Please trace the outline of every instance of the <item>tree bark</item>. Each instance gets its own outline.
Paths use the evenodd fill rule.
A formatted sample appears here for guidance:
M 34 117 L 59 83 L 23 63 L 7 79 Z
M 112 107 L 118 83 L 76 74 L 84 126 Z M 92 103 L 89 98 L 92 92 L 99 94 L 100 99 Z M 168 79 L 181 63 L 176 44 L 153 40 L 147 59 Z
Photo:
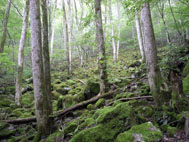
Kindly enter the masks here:
M 68 30 L 68 24 L 66 12 L 65 2 L 66 1 L 62 0 L 63 12 L 64 13 L 63 18 L 63 24 L 64 22 L 63 26 L 64 40 L 64 47 L 68 50 L 66 51 L 67 57 L 68 65 L 69 67 L 70 63 L 70 59 L 69 55 L 70 55 L 69 45 Z M 68 67 L 68 74 L 70 73 L 70 68 Z
M 120 7 L 121 9 L 120 3 L 121 2 L 117 1 L 117 5 L 118 17 L 118 38 L 117 42 L 116 55 L 116 60 L 118 60 L 119 55 L 120 41 L 120 27 L 121 29 L 120 20 L 120 15 L 121 17 L 120 12 Z
M 167 43 L 170 44 L 171 42 L 171 41 L 168 30 L 166 21 L 165 20 L 164 7 L 165 7 L 164 1 L 163 0 L 162 5 L 160 1 L 161 7 L 160 9 L 158 2 L 157 4 L 158 10 L 162 19 L 165 31 Z
M 156 107 L 159 107 L 160 105 L 160 100 L 159 102 L 160 94 L 161 78 L 160 71 L 158 65 L 157 50 L 156 48 L 155 37 L 152 22 L 151 18 L 150 7 L 149 2 L 146 2 L 142 10 L 141 15 L 142 26 L 143 32 L 145 52 L 146 58 L 146 62 L 148 74 L 148 80 L 152 94 L 156 104 Z
M 57 4 L 57 0 L 55 0 L 54 14 L 53 17 L 52 28 L 51 41 L 51 49 L 50 47 L 51 51 L 50 49 L 50 54 L 52 57 L 53 52 L 53 48 L 54 38 L 55 27 L 56 19 L 56 14 Z
M 11 0 L 8 0 L 8 2 L 6 10 L 6 14 L 3 24 L 3 32 L 0 45 L 0 53 L 3 53 L 6 40 L 7 31 L 7 27 L 9 16 L 11 5 Z
M 50 62 L 49 51 L 48 34 L 48 21 L 47 6 L 47 2 L 46 0 L 42 0 L 42 8 L 43 18 L 42 16 L 43 22 L 43 44 L 42 48 L 43 60 L 44 76 L 45 88 L 46 88 L 48 103 L 49 103 L 48 106 L 49 108 L 48 109 L 50 115 L 52 112 L 52 105 L 51 88 L 51 84 L 50 67 Z
M 142 33 L 140 20 L 138 12 L 136 10 L 136 17 L 135 15 L 136 23 L 136 27 L 138 40 L 140 51 L 142 57 L 142 61 L 145 61 L 145 53 L 144 48 L 143 37 Z
M 17 72 L 16 84 L 16 88 L 15 101 L 16 105 L 20 106 L 21 104 L 22 87 L 22 80 L 23 72 L 24 56 L 24 48 L 26 37 L 27 29 L 28 25 L 29 9 L 29 2 L 30 4 L 29 0 L 27 0 L 26 3 L 25 11 L 24 12 L 23 23 L 21 35 L 19 46 L 18 57 L 18 65 L 17 70 L 18 74 Z
M 69 45 L 68 52 L 69 56 L 68 73 L 71 74 L 72 72 L 72 50 L 71 46 L 72 38 L 72 20 L 71 5 L 71 1 L 69 0 L 67 0 L 68 8 L 68 31 Z
M 41 30 L 40 11 L 40 0 L 30 0 L 30 8 L 31 32 L 32 52 L 32 62 L 33 82 L 34 87 L 35 107 L 35 111 L 36 115 L 37 123 L 38 130 L 41 135 L 42 138 L 48 135 L 50 131 L 49 120 L 49 112 L 48 108 L 49 108 L 48 104 L 47 94 L 44 81 L 44 74 L 42 56 L 42 51 L 41 34 Z
M 97 17 L 96 18 L 96 37 L 97 45 L 99 53 L 99 62 L 98 67 L 100 74 L 100 94 L 102 94 L 106 91 L 107 83 L 107 76 L 106 65 L 107 67 L 106 62 L 106 58 L 104 42 L 103 30 L 102 23 L 101 5 L 101 0 L 95 0 L 95 12 Z
M 112 22 L 113 19 L 112 14 L 112 7 L 111 3 L 112 5 L 111 0 L 109 0 L 109 10 L 110 22 L 111 28 L 111 32 L 112 36 L 111 34 L 112 38 L 111 37 L 112 41 L 112 45 L 113 53 L 113 59 L 115 63 L 116 61 L 116 48 L 114 34 L 114 26 Z

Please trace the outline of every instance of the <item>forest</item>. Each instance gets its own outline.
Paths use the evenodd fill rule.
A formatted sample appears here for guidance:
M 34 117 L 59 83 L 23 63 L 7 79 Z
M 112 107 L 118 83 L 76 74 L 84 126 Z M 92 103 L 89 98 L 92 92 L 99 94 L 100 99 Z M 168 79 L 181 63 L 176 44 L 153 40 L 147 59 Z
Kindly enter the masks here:
M 184 0 L 0 0 L 0 142 L 189 142 L 189 0 Z

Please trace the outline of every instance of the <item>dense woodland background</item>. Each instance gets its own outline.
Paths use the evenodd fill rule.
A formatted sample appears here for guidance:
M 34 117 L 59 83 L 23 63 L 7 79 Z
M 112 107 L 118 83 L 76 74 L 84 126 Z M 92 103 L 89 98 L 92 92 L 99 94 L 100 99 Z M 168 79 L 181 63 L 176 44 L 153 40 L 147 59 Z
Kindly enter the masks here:
M 174 141 L 185 142 L 189 141 L 189 26 L 189 0 L 184 0 L 0 0 L 0 141 L 7 142 L 24 141 L 75 142 L 122 142 L 143 141 L 147 142 L 160 141 Z

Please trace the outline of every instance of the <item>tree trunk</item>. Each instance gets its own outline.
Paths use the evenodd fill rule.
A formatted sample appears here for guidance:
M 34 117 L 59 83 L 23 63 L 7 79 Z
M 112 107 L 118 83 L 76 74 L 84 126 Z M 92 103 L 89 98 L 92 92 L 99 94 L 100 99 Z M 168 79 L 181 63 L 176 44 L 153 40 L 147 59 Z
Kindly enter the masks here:
M 168 30 L 166 20 L 165 22 L 165 18 L 164 9 L 165 5 L 163 0 L 162 4 L 160 3 L 162 5 L 160 8 L 157 2 L 157 7 L 163 22 L 164 27 L 166 36 L 167 43 L 170 44 L 171 42 L 171 41 Z
M 18 58 L 18 65 L 17 70 L 18 72 L 16 80 L 16 88 L 15 101 L 16 105 L 20 106 L 21 104 L 22 87 L 22 79 L 23 71 L 24 55 L 24 48 L 26 37 L 27 30 L 28 24 L 29 8 L 29 0 L 27 0 L 26 3 L 25 12 L 24 10 L 23 24 L 22 28 L 21 37 L 19 45 Z
M 49 22 L 48 26 L 49 24 L 48 31 L 49 31 L 48 34 L 49 32 L 48 38 L 50 41 L 52 32 L 51 30 L 51 26 L 52 28 L 51 23 L 51 17 L 52 11 L 51 13 L 52 9 L 52 5 L 51 7 L 52 3 L 52 0 L 48 0 L 48 20 Z
M 0 46 L 0 53 L 3 53 L 6 40 L 7 31 L 7 27 L 9 16 L 11 5 L 11 0 L 8 0 L 7 9 L 6 10 L 6 14 L 3 24 L 3 32 L 1 41 Z
M 53 17 L 52 29 L 51 40 L 51 49 L 50 47 L 51 51 L 50 49 L 50 54 L 52 57 L 53 52 L 53 49 L 54 37 L 55 28 L 56 16 L 57 2 L 57 0 L 55 0 L 54 14 Z
M 42 47 L 43 51 L 42 49 L 43 57 L 43 61 L 44 75 L 45 85 L 47 93 L 48 105 L 49 114 L 53 113 L 52 112 L 52 105 L 51 88 L 51 84 L 50 67 L 50 62 L 49 51 L 48 34 L 48 21 L 47 6 L 47 2 L 46 0 L 42 0 L 42 8 L 43 18 L 42 16 L 43 20 L 43 45 Z
M 95 12 L 97 17 L 96 18 L 96 38 L 99 54 L 99 62 L 98 67 L 100 74 L 100 94 L 102 94 L 106 91 L 107 83 L 107 79 L 106 62 L 106 58 L 105 51 L 104 40 L 103 31 L 102 22 L 101 5 L 101 0 L 95 0 Z
M 30 0 L 30 12 L 31 28 L 31 32 L 32 52 L 32 61 L 33 81 L 34 88 L 35 104 L 35 110 L 37 122 L 38 132 L 41 134 L 42 138 L 48 135 L 50 131 L 49 120 L 49 114 L 47 98 L 47 94 L 44 81 L 44 75 L 42 57 L 42 53 L 41 34 L 41 30 L 40 11 L 40 0 Z
M 63 16 L 63 24 L 64 22 L 63 26 L 64 40 L 64 47 L 68 50 L 66 52 L 67 56 L 68 66 L 71 65 L 70 64 L 70 60 L 69 55 L 70 55 L 69 51 L 70 53 L 69 48 L 70 50 L 69 45 L 68 30 L 68 25 L 66 11 L 65 5 L 65 1 L 63 0 L 62 1 L 63 11 L 64 15 Z M 69 66 L 68 68 L 68 73 L 69 75 L 70 71 Z
M 69 0 L 67 0 L 68 8 L 68 31 L 69 45 L 69 51 L 68 49 L 69 55 L 69 60 L 68 69 L 68 73 L 71 74 L 72 70 L 72 50 L 71 46 L 72 38 L 72 21 L 71 6 L 71 1 Z
M 105 8 L 104 21 L 105 26 L 104 27 L 104 39 L 106 42 L 106 32 L 107 18 L 107 1 L 105 1 Z
M 160 71 L 158 66 L 157 51 L 156 47 L 155 38 L 152 22 L 151 18 L 150 7 L 149 2 L 146 2 L 142 10 L 141 15 L 142 26 L 143 32 L 145 52 L 146 58 L 146 62 L 148 74 L 148 80 L 153 97 L 155 101 L 157 107 L 161 106 L 160 105 L 160 100 L 159 102 L 160 94 L 161 78 Z
M 116 60 L 118 60 L 119 55 L 120 41 L 120 26 L 121 28 L 120 21 L 120 7 L 121 9 L 120 3 L 121 2 L 117 1 L 117 5 L 118 15 L 118 34 L 117 47 L 116 52 L 117 50 L 116 56 Z
M 136 18 L 135 16 L 136 20 L 136 27 L 138 40 L 139 44 L 140 52 L 142 57 L 142 61 L 145 61 L 145 53 L 144 48 L 143 37 L 141 27 L 140 20 L 138 12 L 136 12 Z
M 109 2 L 109 9 L 110 23 L 111 27 L 112 39 L 111 37 L 112 41 L 112 45 L 113 53 L 113 59 L 115 63 L 116 61 L 116 48 L 114 34 L 114 26 L 112 22 L 113 19 L 112 14 L 112 7 L 111 3 L 112 5 L 111 0 Z

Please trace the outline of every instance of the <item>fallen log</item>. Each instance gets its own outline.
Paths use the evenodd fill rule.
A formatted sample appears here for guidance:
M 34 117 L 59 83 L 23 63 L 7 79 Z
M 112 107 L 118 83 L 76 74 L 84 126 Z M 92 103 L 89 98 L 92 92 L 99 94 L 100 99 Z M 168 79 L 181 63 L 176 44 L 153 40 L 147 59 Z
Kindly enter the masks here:
M 117 101 L 127 101 L 134 100 L 141 99 L 154 98 L 151 96 L 141 96 L 139 97 L 126 98 L 122 98 L 112 102 L 107 105 L 108 106 L 112 105 Z
M 61 111 L 57 112 L 56 112 L 51 116 L 49 117 L 54 118 L 58 118 L 58 119 L 62 116 L 68 113 L 69 112 L 73 111 L 86 106 L 89 104 L 94 103 L 100 99 L 100 98 L 104 98 L 118 91 L 118 89 L 117 89 L 113 91 L 112 90 L 102 95 L 98 95 L 90 99 L 79 103 L 75 105 Z M 2 122 L 4 122 L 12 124 L 23 124 L 32 122 L 36 122 L 36 117 L 31 117 L 29 118 L 18 119 L 12 120 L 0 120 Z

